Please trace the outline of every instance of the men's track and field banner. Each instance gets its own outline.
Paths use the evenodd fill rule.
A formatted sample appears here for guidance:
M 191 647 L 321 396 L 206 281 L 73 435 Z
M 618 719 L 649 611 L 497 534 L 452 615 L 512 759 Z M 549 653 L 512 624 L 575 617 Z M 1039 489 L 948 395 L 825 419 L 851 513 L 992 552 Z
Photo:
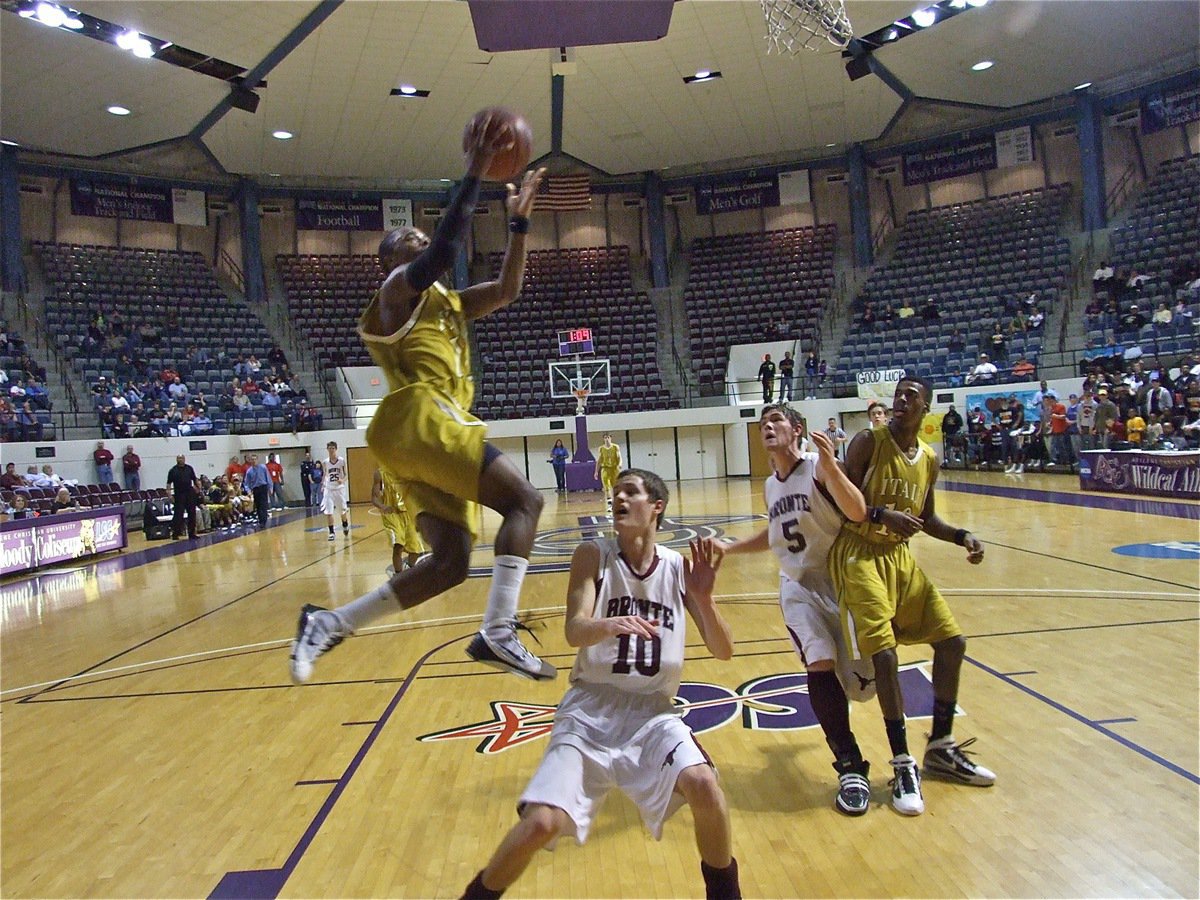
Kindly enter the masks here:
M 868 370 L 860 371 L 856 377 L 859 397 L 868 400 L 878 400 L 890 404 L 894 397 L 896 387 L 903 378 L 905 370 L 901 368 L 881 370 Z
M 24 572 L 44 565 L 92 556 L 104 552 L 123 549 L 127 544 L 123 506 L 11 521 L 0 524 L 0 575 Z
M 903 180 L 905 185 L 922 184 L 979 172 L 1011 167 L 1032 162 L 1035 158 L 1031 126 L 1024 126 L 1002 131 L 966 142 L 936 147 L 902 155 Z
M 1085 490 L 1116 492 L 1148 496 L 1161 496 L 1189 499 L 1200 499 L 1200 451 L 1157 452 L 1100 450 L 1081 452 L 1079 473 L 1081 488 Z
M 383 231 L 413 225 L 411 199 L 387 198 L 382 200 L 328 199 L 303 199 L 296 200 L 296 227 L 300 230 L 333 231 Z
M 701 179 L 695 183 L 696 212 L 700 215 L 807 203 L 811 202 L 810 185 L 808 170 L 802 169 L 788 172 L 756 174 L 752 172 Z
M 1145 134 L 1151 134 L 1200 119 L 1200 87 L 1193 87 L 1173 92 L 1152 92 L 1140 100 L 1140 121 L 1141 131 Z
M 204 191 L 159 186 L 131 184 L 123 181 L 85 178 L 71 178 L 70 183 L 72 215 L 135 220 L 207 227 L 207 199 Z

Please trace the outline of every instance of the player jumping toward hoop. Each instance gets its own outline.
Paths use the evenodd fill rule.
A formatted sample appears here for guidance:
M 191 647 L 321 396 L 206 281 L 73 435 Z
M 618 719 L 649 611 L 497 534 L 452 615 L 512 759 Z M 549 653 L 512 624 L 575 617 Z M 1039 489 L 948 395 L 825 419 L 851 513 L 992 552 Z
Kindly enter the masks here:
M 379 260 L 387 277 L 359 320 L 359 333 L 390 386 L 367 430 L 366 441 L 378 461 L 402 481 L 404 500 L 431 552 L 414 566 L 394 574 L 385 584 L 333 611 L 307 604 L 302 610 L 291 654 L 291 675 L 298 684 L 311 678 L 315 660 L 363 625 L 396 611 L 411 608 L 460 584 L 468 575 L 471 548 L 478 534 L 480 502 L 504 516 L 496 537 L 493 574 L 482 627 L 466 651 L 474 660 L 533 679 L 551 679 L 557 671 L 524 648 L 517 634 L 516 607 L 544 499 L 507 457 L 486 441 L 486 426 L 469 412 L 474 395 L 466 320 L 483 316 L 514 302 L 520 291 L 525 266 L 528 219 L 544 170 L 526 172 L 519 189 L 508 186 L 509 240 L 498 281 L 477 284 L 460 292 L 444 288 L 437 279 L 450 270 L 465 245 L 480 189 L 480 178 L 496 155 L 514 143 L 510 126 L 488 115 L 473 123 L 467 150 L 467 172 L 432 239 L 413 227 L 390 231 L 380 243 Z
M 935 513 L 934 486 L 940 469 L 935 451 L 918 436 L 933 391 L 929 380 L 906 373 L 895 389 L 890 423 L 858 433 L 849 445 L 846 468 L 850 481 L 860 488 L 870 509 L 867 521 L 846 523 L 830 552 L 830 572 L 841 603 L 847 646 L 858 657 L 874 660 L 879 701 L 893 756 L 892 804 L 899 813 L 916 816 L 925 811 L 917 763 L 908 751 L 903 699 L 898 676 L 897 644 L 930 643 L 933 649 L 933 725 L 924 758 L 924 773 L 984 787 L 995 783 L 995 774 L 970 760 L 963 750 L 974 738 L 959 744 L 951 737 L 966 639 L 942 596 L 913 559 L 907 541 L 919 531 L 965 548 L 969 564 L 982 563 L 985 547 L 971 532 L 948 525 Z
M 828 572 L 828 551 L 839 533 L 844 518 L 859 522 L 867 517 L 867 506 L 860 491 L 851 483 L 837 462 L 832 442 L 820 430 L 809 433 L 818 452 L 805 452 L 800 449 L 804 426 L 800 414 L 789 406 L 778 404 L 765 407 L 760 418 L 760 436 L 776 473 L 766 480 L 764 489 L 769 525 L 755 536 L 724 546 L 726 555 L 773 550 L 780 564 L 780 602 L 785 624 L 794 648 L 806 668 L 809 700 L 834 755 L 839 784 L 835 808 L 851 816 L 866 814 L 870 800 L 869 763 L 864 760 L 850 726 L 847 697 L 865 701 L 875 695 L 873 661 L 852 658 L 846 650 L 834 588 Z
M 617 786 L 634 801 L 653 836 L 660 840 L 664 821 L 684 803 L 690 805 L 708 898 L 740 898 L 737 864 L 733 856 L 728 808 L 711 761 L 673 707 L 685 655 L 685 625 L 690 614 L 708 651 L 723 661 L 733 656 L 732 634 L 711 597 L 720 555 L 709 539 L 692 541 L 690 562 L 674 550 L 656 545 L 656 534 L 668 501 L 667 487 L 656 474 L 632 468 L 618 474 L 613 506 L 615 537 L 586 542 L 574 550 L 569 578 L 565 635 L 568 643 L 579 648 L 571 675 L 571 686 L 558 706 L 547 751 L 518 804 L 520 821 L 507 833 L 487 865 L 466 888 L 465 899 L 498 898 L 521 874 L 538 851 L 566 833 L 582 844 L 607 793 Z

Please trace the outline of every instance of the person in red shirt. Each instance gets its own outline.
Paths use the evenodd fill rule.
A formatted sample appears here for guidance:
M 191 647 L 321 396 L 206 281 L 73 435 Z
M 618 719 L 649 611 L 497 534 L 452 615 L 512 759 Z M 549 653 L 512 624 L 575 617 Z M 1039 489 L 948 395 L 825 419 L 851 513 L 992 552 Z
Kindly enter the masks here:
M 284 470 L 279 460 L 278 454 L 271 453 L 266 466 L 271 479 L 270 503 L 274 506 L 281 509 L 285 506 L 282 489 L 283 488 Z
M 1069 424 L 1066 406 L 1063 402 L 1055 397 L 1050 400 L 1050 427 L 1051 443 L 1050 452 L 1051 462 L 1057 466 L 1070 466 L 1072 461 L 1068 434 Z
M 96 446 L 93 455 L 97 476 L 97 484 L 107 485 L 113 482 L 112 464 L 114 457 L 113 453 L 106 449 L 103 441 L 99 441 Z
M 233 475 L 237 475 L 239 479 L 245 474 L 245 466 L 241 463 L 236 455 L 233 455 L 224 473 L 228 482 L 232 482 Z
M 141 459 L 130 444 L 122 458 L 122 464 L 126 490 L 136 492 L 140 490 L 140 477 Z

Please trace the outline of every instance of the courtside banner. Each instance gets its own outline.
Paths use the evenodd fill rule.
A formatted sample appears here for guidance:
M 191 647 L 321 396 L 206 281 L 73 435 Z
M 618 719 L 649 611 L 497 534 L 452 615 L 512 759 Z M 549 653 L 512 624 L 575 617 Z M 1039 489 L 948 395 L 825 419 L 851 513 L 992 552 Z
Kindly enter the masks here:
M 121 506 L 94 511 L 62 514 L 8 522 L 0 531 L 0 575 L 6 575 L 53 563 L 76 559 L 123 548 L 127 545 L 124 510 Z
M 858 397 L 871 400 L 891 401 L 894 396 L 896 387 L 903 378 L 905 369 L 899 368 L 882 370 L 868 370 L 860 371 L 856 377 L 858 388 Z
M 1190 499 L 1200 499 L 1200 451 L 1160 452 L 1099 450 L 1081 452 L 1079 473 L 1081 489 Z
M 1200 119 L 1200 87 L 1193 87 L 1185 90 L 1170 93 L 1156 92 L 1147 95 L 1140 100 L 1140 121 L 1141 129 L 1144 134 L 1150 134 Z
M 778 176 L 749 174 L 699 180 L 695 184 L 695 197 L 696 211 L 698 215 L 780 206 L 780 185 Z
M 72 178 L 70 182 L 71 210 L 74 215 L 105 218 L 114 218 L 202 226 L 207 224 L 207 206 L 205 192 L 135 184 L 112 180 Z

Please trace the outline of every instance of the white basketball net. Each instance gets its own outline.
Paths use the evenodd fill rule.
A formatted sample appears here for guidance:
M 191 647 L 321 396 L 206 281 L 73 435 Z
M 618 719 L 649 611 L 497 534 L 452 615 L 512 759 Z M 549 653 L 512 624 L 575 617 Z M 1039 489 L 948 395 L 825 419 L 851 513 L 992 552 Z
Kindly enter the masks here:
M 803 49 L 819 50 L 822 39 L 843 50 L 853 37 L 852 27 L 845 9 L 844 0 L 760 0 L 767 26 L 768 53 L 773 51 L 795 55 Z
M 572 390 L 576 400 L 576 408 L 575 415 L 580 416 L 584 415 L 588 398 L 591 392 L 590 388 L 576 388 Z

